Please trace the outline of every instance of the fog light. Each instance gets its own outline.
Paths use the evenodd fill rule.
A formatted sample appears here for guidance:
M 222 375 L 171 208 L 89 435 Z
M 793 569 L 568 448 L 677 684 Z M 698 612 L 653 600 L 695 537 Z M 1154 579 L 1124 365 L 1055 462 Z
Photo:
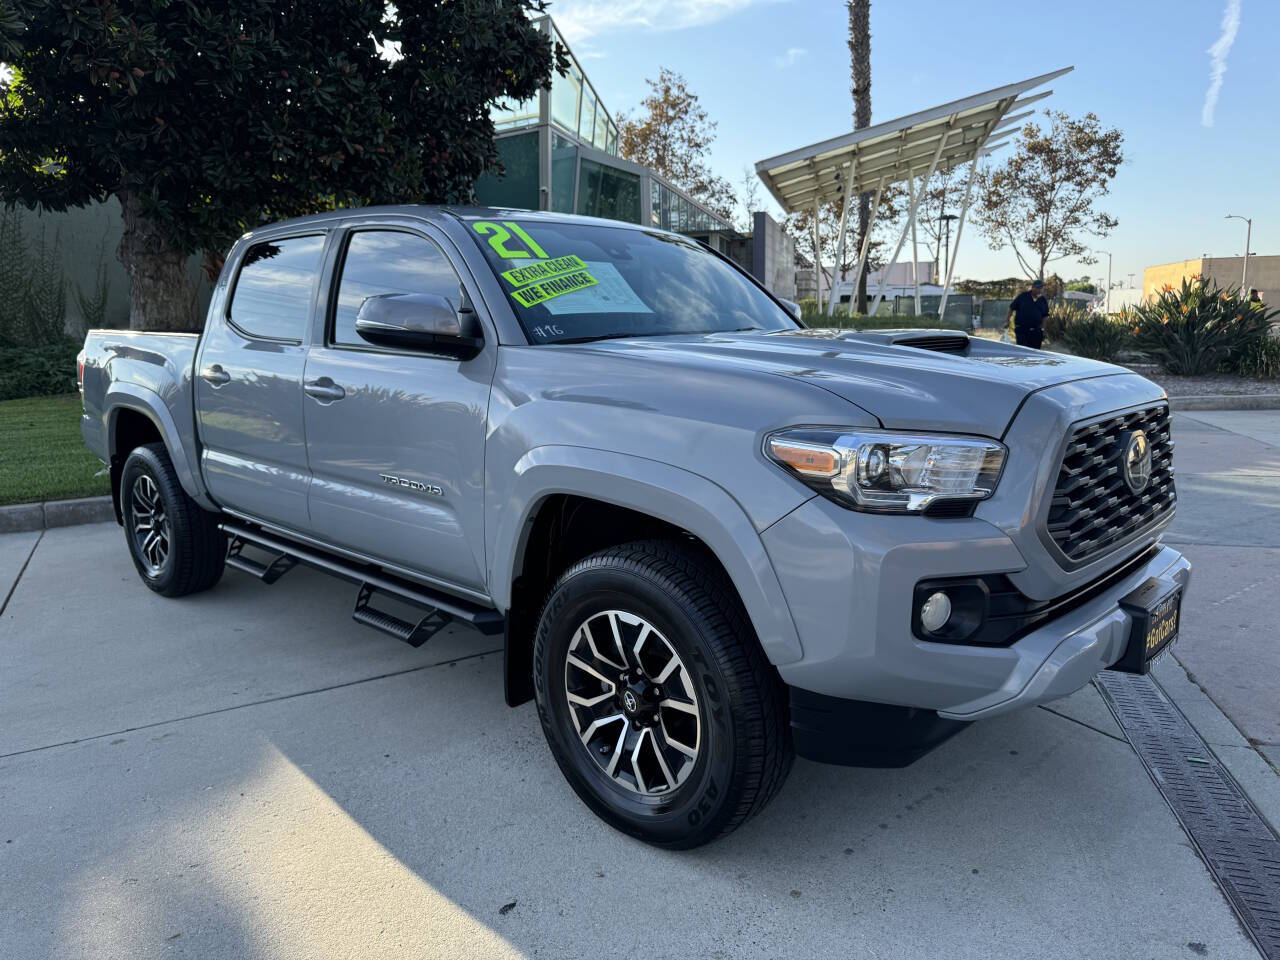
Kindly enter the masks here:
M 931 633 L 936 632 L 944 627 L 951 617 L 952 605 L 948 596 L 943 592 L 938 591 L 930 595 L 922 605 L 920 611 L 920 623 L 925 630 Z

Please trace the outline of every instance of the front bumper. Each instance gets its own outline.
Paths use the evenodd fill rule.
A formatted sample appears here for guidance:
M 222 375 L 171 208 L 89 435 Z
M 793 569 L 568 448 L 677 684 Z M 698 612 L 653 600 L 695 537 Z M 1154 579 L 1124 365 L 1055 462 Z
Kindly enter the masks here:
M 1190 563 L 1171 547 L 1157 547 L 1147 560 L 1084 601 L 1003 648 L 920 641 L 910 630 L 913 589 L 920 580 L 1022 571 L 1028 565 L 1016 545 L 1002 530 L 982 518 L 945 519 L 855 514 L 819 497 L 811 500 L 767 530 L 763 538 L 794 617 L 804 653 L 798 661 L 778 666 L 782 679 L 791 686 L 829 697 L 928 709 L 947 719 L 973 721 L 1070 695 L 1121 657 L 1129 636 L 1132 618 L 1117 605 L 1119 600 L 1151 576 L 1189 585 Z M 1110 569 L 1151 548 L 1149 541 L 1135 544 L 1111 559 Z

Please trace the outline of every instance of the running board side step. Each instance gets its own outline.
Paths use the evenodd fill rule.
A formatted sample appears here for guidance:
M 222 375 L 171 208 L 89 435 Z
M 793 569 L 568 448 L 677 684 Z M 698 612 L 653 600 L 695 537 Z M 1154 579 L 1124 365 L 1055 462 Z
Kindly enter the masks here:
M 253 575 L 268 585 L 273 584 L 297 564 L 297 560 L 283 553 L 275 553 L 271 560 L 264 564 L 242 554 L 246 541 L 236 536 L 230 541 L 225 561 L 227 565 Z
M 366 583 L 361 583 L 351 618 L 357 622 L 393 637 L 415 648 L 422 646 L 437 632 L 449 624 L 453 618 L 435 607 L 427 607 L 426 614 L 413 623 L 389 613 L 375 609 L 368 604 L 377 589 Z
M 241 522 L 224 521 L 218 525 L 230 540 L 227 564 L 272 583 L 295 565 L 301 563 L 355 583 L 360 587 L 352 619 L 416 646 L 420 645 L 450 620 L 468 623 L 486 636 L 500 634 L 504 631 L 505 617 L 498 611 L 385 571 L 372 564 L 361 564 L 321 549 L 269 534 Z M 415 624 L 368 606 L 375 591 L 427 610 L 428 614 Z M 246 544 L 273 554 L 273 559 L 265 565 L 239 554 Z M 277 570 L 271 580 L 262 574 Z

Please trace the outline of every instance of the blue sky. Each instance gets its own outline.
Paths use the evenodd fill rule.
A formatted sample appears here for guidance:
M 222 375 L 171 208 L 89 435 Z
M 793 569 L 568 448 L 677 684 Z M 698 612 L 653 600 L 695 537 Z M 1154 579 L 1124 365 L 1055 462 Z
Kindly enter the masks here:
M 873 123 L 1069 65 L 1076 70 L 1053 83 L 1054 94 L 1045 104 L 1077 116 L 1091 110 L 1124 132 L 1126 161 L 1104 204 L 1121 222 L 1110 238 L 1097 244 L 1114 254 L 1113 278 L 1140 284 L 1143 267 L 1190 257 L 1240 255 L 1244 246 L 1244 223 L 1223 219 L 1228 212 L 1254 217 L 1252 252 L 1280 255 L 1280 192 L 1276 190 L 1280 148 L 1280 4 L 1272 0 L 1121 0 L 1045 3 L 872 0 Z M 633 109 L 647 91 L 643 80 L 665 65 L 684 75 L 719 126 L 711 165 L 736 186 L 756 160 L 852 129 L 846 12 L 839 0 L 556 0 L 550 7 L 607 106 L 614 113 Z M 988 251 L 979 232 L 967 229 L 956 275 L 983 278 L 1019 274 L 1011 251 Z M 1219 41 L 1229 3 L 1237 6 L 1239 26 L 1226 60 L 1211 128 L 1202 116 L 1212 68 L 1209 48 Z M 1069 260 L 1055 265 L 1062 276 L 1105 276 L 1106 257 L 1090 268 Z

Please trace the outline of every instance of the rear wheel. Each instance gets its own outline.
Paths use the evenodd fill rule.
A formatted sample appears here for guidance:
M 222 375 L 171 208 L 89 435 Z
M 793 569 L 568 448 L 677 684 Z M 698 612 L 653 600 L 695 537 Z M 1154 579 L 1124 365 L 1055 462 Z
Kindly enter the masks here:
M 163 443 L 136 447 L 126 459 L 121 476 L 120 499 L 127 543 L 138 573 L 149 588 L 164 596 L 177 597 L 207 589 L 215 584 L 223 573 L 227 539 L 218 528 L 215 516 L 200 507 L 183 491 Z
M 700 845 L 732 831 L 764 806 L 785 780 L 792 758 L 784 695 L 728 582 L 714 562 L 699 551 L 675 542 L 647 541 L 610 548 L 578 562 L 563 574 L 545 603 L 535 642 L 535 687 L 542 726 L 556 760 L 575 791 L 597 815 L 624 832 L 660 846 L 682 848 Z

